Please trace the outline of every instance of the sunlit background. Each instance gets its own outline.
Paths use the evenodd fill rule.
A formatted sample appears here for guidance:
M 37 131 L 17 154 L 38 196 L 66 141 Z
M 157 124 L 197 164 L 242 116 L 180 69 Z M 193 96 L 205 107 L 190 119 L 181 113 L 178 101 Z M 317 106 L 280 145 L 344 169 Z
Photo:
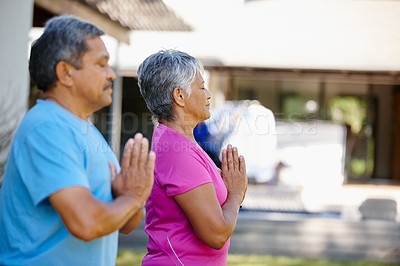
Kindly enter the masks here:
M 218 166 L 221 150 L 228 142 L 236 145 L 247 160 L 247 170 L 250 184 L 240 217 L 254 220 L 312 222 L 321 218 L 327 224 L 338 221 L 347 233 L 314 232 L 319 244 L 311 245 L 309 250 L 303 248 L 309 230 L 296 223 L 299 233 L 293 234 L 295 240 L 272 243 L 263 248 L 265 252 L 307 257 L 333 257 L 339 259 L 390 261 L 400 261 L 399 209 L 400 193 L 400 1 L 378 0 L 167 0 L 52 0 L 1 0 L 0 5 L 0 47 L 1 59 L 0 142 L 0 170 L 2 175 L 13 134 L 21 118 L 41 95 L 30 81 L 26 67 L 30 44 L 41 35 L 46 19 L 58 14 L 70 13 L 94 23 L 107 32 L 103 38 L 111 55 L 111 64 L 118 74 L 114 87 L 113 104 L 93 115 L 92 120 L 118 155 L 127 139 L 140 131 L 150 140 L 155 125 L 138 90 L 136 68 L 149 55 L 161 49 L 180 49 L 200 59 L 205 68 L 204 78 L 212 95 L 212 118 L 199 125 L 195 132 L 199 142 Z M 361 234 L 366 237 L 380 240 L 367 246 L 365 238 L 357 238 Z M 370 231 L 382 233 L 365 236 Z

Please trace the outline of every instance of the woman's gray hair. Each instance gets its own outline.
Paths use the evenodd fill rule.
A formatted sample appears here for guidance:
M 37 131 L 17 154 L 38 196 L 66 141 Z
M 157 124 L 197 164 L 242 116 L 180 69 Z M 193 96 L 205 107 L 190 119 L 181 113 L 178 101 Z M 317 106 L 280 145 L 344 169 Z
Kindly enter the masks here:
M 79 69 L 82 67 L 82 56 L 89 48 L 86 42 L 87 39 L 103 35 L 104 32 L 92 24 L 82 21 L 71 15 L 62 15 L 50 19 L 46 22 L 44 32 L 32 45 L 29 63 L 29 68 L 30 74 L 33 80 L 37 85 L 39 89 L 45 91 L 55 86 L 57 79 L 56 70 L 56 66 L 60 61 L 64 61 Z
M 149 110 L 153 113 L 153 119 L 174 120 L 173 99 L 173 90 L 178 87 L 184 90 L 190 98 L 191 90 L 190 84 L 191 85 L 195 79 L 198 72 L 201 73 L 204 71 L 202 64 L 198 60 L 184 52 L 173 50 L 162 50 L 147 57 L 138 68 L 138 85 Z

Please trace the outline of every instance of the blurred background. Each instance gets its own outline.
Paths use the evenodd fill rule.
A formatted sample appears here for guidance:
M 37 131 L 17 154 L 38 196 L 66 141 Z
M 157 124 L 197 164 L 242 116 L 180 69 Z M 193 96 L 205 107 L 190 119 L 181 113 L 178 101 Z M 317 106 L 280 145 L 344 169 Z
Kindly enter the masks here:
M 4 81 L 0 88 L 0 178 L 3 173 L 13 135 L 22 117 L 41 95 L 29 78 L 28 65 L 30 45 L 43 31 L 44 22 L 55 15 L 68 13 L 94 23 L 107 33 L 103 38 L 111 55 L 111 64 L 118 76 L 114 85 L 113 104 L 93 115 L 92 119 L 118 156 L 128 138 L 140 131 L 151 140 L 154 124 L 137 87 L 137 67 L 149 55 L 161 49 L 178 49 L 193 55 L 204 64 L 206 84 L 212 95 L 212 117 L 195 128 L 196 138 L 218 166 L 221 150 L 229 143 L 238 146 L 240 152 L 245 155 L 250 185 L 239 217 L 230 252 L 297 256 L 301 257 L 400 262 L 400 78 L 400 1 L 380 0 L 331 0 L 321 1 L 299 0 L 29 0 L 0 0 L 0 78 Z M 121 239 L 121 247 L 146 247 L 146 237 L 136 232 Z

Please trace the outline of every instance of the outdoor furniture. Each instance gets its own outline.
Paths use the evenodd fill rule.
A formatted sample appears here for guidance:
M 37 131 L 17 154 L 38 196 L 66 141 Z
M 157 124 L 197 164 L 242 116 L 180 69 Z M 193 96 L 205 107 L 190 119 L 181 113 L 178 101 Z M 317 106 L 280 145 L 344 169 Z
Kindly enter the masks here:
M 397 203 L 394 199 L 372 198 L 368 198 L 360 205 L 359 209 L 362 215 L 362 219 L 366 220 L 367 219 L 394 221 L 396 220 L 397 210 Z

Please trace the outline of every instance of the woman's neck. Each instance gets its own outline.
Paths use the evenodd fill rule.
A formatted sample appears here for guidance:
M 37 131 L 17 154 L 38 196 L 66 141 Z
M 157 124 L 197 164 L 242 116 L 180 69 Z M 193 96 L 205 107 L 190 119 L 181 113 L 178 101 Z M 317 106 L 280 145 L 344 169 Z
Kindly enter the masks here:
M 185 137 L 197 144 L 196 140 L 195 140 L 193 132 L 195 125 L 194 126 L 190 124 L 180 123 L 179 121 L 169 120 L 161 120 L 158 122 L 168 127 L 173 129 Z

